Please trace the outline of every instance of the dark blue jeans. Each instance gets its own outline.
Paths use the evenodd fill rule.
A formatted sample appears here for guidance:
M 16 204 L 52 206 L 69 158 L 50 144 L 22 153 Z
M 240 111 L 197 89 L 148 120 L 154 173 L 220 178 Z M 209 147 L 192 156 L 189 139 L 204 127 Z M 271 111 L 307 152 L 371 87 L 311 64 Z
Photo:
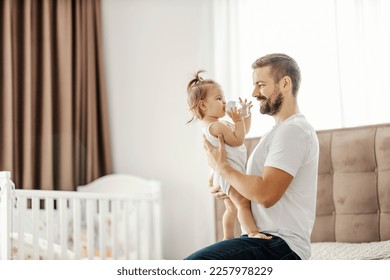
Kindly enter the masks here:
M 271 239 L 250 238 L 246 235 L 242 235 L 241 237 L 222 241 L 199 250 L 187 257 L 186 260 L 300 260 L 300 257 L 294 252 L 290 248 L 282 238 L 273 235 Z

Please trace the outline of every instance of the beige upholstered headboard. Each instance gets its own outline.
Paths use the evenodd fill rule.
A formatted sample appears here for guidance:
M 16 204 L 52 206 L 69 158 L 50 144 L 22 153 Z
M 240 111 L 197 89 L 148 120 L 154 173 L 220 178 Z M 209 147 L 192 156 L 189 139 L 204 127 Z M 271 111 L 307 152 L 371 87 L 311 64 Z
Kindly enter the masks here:
M 318 186 L 316 219 L 312 235 L 312 242 L 336 241 L 341 242 L 366 242 L 390 240 L 390 124 L 382 124 L 369 126 L 318 131 L 317 133 L 320 145 L 320 152 Z M 221 218 L 224 208 L 222 201 L 216 201 L 217 240 L 221 240 L 222 233 Z M 258 142 L 259 137 L 245 140 L 249 155 Z M 237 228 L 237 236 L 240 230 Z

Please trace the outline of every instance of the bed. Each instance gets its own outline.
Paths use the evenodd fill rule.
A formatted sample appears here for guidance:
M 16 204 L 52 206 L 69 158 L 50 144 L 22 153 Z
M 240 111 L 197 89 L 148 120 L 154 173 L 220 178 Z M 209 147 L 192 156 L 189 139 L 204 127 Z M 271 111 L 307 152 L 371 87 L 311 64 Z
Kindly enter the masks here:
M 312 248 L 311 260 L 363 260 L 390 259 L 390 124 L 378 124 L 375 125 L 317 131 L 320 147 L 316 218 L 311 238 Z M 224 207 L 222 202 L 216 201 L 215 207 L 217 240 L 221 240 L 221 219 Z M 246 139 L 246 146 L 249 154 L 258 143 L 259 138 Z M 240 233 L 237 226 L 236 235 Z
M 161 240 L 161 187 L 159 182 L 152 180 L 148 180 L 125 174 L 113 174 L 102 177 L 84 186 L 80 186 L 74 192 L 62 191 L 27 190 L 16 189 L 11 180 L 10 172 L 2 171 L 0 175 L 0 259 L 32 259 L 36 260 L 67 259 L 162 259 Z

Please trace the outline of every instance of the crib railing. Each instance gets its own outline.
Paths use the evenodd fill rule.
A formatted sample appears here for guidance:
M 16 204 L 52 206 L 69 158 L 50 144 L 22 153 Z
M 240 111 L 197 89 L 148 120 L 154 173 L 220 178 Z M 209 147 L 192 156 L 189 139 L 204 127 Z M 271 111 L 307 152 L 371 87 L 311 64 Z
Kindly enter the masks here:
M 0 172 L 0 186 L 1 190 L 0 203 L 0 259 L 157 259 L 161 258 L 161 249 L 159 227 L 159 222 L 160 209 L 158 193 L 122 194 L 33 190 L 22 190 L 14 188 L 8 172 Z

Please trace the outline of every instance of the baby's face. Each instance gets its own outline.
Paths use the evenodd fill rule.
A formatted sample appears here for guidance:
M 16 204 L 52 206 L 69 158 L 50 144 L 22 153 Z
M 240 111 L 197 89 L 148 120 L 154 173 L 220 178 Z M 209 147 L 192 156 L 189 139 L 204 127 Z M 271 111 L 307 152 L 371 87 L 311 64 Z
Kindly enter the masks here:
M 217 86 L 211 86 L 209 90 L 206 98 L 205 101 L 207 107 L 206 114 L 210 116 L 220 118 L 225 116 L 226 112 L 226 103 L 224 95 L 221 89 Z

